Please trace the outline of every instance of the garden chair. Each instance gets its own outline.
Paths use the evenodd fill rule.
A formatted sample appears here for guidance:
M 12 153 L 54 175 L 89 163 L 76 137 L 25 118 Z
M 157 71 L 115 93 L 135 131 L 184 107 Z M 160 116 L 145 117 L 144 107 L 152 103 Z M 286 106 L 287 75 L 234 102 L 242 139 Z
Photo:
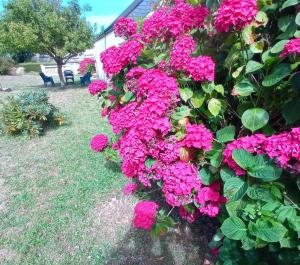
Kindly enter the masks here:
M 65 70 L 64 73 L 64 77 L 66 81 L 67 84 L 69 79 L 70 80 L 71 80 L 74 85 L 75 80 L 74 82 L 74 74 L 72 70 Z
M 43 80 L 45 87 L 47 87 L 47 84 L 50 83 L 51 83 L 52 86 L 56 85 L 55 84 L 53 78 L 53 77 L 46 76 L 43 72 L 40 72 L 40 75 Z
M 87 84 L 91 83 L 91 73 L 87 72 L 84 76 L 80 77 L 80 82 L 81 86 L 85 86 L 83 85 Z

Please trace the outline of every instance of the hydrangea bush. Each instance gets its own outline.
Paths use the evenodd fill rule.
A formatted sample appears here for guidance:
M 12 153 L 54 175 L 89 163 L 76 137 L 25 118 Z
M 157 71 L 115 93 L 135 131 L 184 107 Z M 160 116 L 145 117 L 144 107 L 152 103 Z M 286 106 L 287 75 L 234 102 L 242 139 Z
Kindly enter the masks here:
M 118 47 L 112 46 L 101 54 L 101 60 L 109 81 L 107 85 L 100 81 L 91 84 L 89 90 L 92 95 L 98 94 L 103 111 L 102 116 L 107 117 L 116 137 L 108 142 L 105 137 L 93 138 L 90 146 L 97 151 L 104 150 L 104 154 L 118 152 L 123 174 L 132 181 L 124 189 L 124 194 L 131 194 L 140 189 L 160 189 L 169 209 L 161 210 L 159 202 L 141 201 L 135 208 L 134 227 L 152 230 L 153 235 L 163 234 L 174 226 L 170 212 L 177 212 L 180 217 L 190 223 L 204 216 L 220 220 L 220 228 L 210 244 L 214 253 L 219 253 L 219 264 L 300 264 L 300 209 L 299 205 L 300 167 L 300 53 L 300 18 L 298 1 L 257 0 L 172 0 L 164 1 L 154 13 L 139 24 L 130 19 L 122 18 L 114 25 L 115 35 L 124 37 L 124 42 Z
M 92 58 L 86 58 L 81 61 L 80 60 L 79 69 L 80 74 L 84 75 L 85 74 L 89 72 L 90 73 L 91 73 L 96 70 L 95 69 L 96 60 L 95 60 Z

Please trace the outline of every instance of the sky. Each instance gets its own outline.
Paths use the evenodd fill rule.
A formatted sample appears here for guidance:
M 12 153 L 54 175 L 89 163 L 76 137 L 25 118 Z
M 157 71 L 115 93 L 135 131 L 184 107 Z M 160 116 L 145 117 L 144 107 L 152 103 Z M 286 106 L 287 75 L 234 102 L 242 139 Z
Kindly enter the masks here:
M 83 4 L 88 4 L 92 7 L 92 11 L 85 14 L 87 18 L 87 20 L 94 24 L 95 22 L 98 26 L 98 30 L 102 26 L 103 26 L 107 27 L 134 1 L 132 0 L 79 0 L 80 4 L 85 5 Z M 2 7 L 1 0 L 0 1 L 0 11 L 2 11 Z
M 82 5 L 84 4 L 88 4 L 92 7 L 92 11 L 87 13 L 86 14 L 87 20 L 91 22 L 92 23 L 97 23 L 99 28 L 103 25 L 103 26 L 107 27 L 134 1 L 132 0 L 89 0 L 91 1 L 85 0 L 79 0 Z

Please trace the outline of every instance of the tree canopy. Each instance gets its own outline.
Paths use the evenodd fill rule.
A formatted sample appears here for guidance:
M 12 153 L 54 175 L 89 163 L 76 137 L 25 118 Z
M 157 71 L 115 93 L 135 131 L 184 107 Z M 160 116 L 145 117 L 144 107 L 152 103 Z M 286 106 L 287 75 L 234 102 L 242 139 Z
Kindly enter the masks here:
M 94 41 L 94 30 L 92 25 L 84 18 L 84 12 L 88 10 L 87 7 L 81 7 L 77 0 L 70 0 L 67 4 L 63 4 L 61 0 L 10 0 L 5 3 L 2 17 L 0 23 L 0 49 L 6 52 L 21 52 L 23 51 L 36 53 L 47 54 L 58 64 L 58 72 L 62 85 L 64 85 L 64 81 L 62 73 L 62 67 L 70 58 L 74 57 L 92 46 Z

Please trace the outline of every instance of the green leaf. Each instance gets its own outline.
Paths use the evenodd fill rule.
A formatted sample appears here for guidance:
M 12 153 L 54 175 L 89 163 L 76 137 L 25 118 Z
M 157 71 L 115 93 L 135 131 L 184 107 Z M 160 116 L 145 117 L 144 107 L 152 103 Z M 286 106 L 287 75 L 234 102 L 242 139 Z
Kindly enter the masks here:
M 285 32 L 291 24 L 293 21 L 294 23 L 294 16 L 286 15 L 288 16 L 283 16 L 278 19 L 278 28 L 283 32 Z
M 296 17 L 295 19 L 295 23 L 299 26 L 300 26 L 300 12 L 299 12 Z
M 282 113 L 284 118 L 287 123 L 288 124 L 292 124 L 300 119 L 300 100 L 292 100 L 284 105 Z
M 262 128 L 268 124 L 269 118 L 269 114 L 264 109 L 260 108 L 252 108 L 254 109 L 249 109 L 243 113 L 242 118 L 242 123 L 245 127 L 253 132 L 258 130 Z
M 265 188 L 261 187 L 260 187 L 257 185 L 251 187 L 247 190 L 247 194 L 251 199 L 255 200 L 259 200 L 267 202 L 275 200 L 274 199 L 274 198 L 269 190 Z
M 156 162 L 156 160 L 151 158 L 147 158 L 147 160 L 145 162 L 146 167 L 149 168 L 153 166 Z
M 205 185 L 209 185 L 216 181 L 216 179 L 217 177 L 212 174 L 208 168 L 202 168 L 199 172 L 199 177 L 200 177 L 203 184 Z
M 232 153 L 232 157 L 237 164 L 242 168 L 246 170 L 250 169 L 254 167 L 256 162 L 255 157 L 247 151 L 242 149 L 235 149 Z
M 281 206 L 276 212 L 277 216 L 277 220 L 282 223 L 286 220 L 293 220 L 295 219 L 297 215 L 297 211 L 296 210 L 293 206 L 289 205 L 283 205 L 285 206 Z
M 208 94 L 210 94 L 214 91 L 215 87 L 214 83 L 208 82 L 204 83 L 202 83 L 201 86 L 204 92 Z
M 236 217 L 230 217 L 224 221 L 221 227 L 221 230 L 224 235 L 228 238 L 234 240 L 242 240 L 246 238 L 247 234 L 247 230 L 246 226 L 242 220 L 240 218 Z
M 247 63 L 246 68 L 246 74 L 253 73 L 261 69 L 262 67 L 263 69 L 263 64 L 260 63 L 252 60 L 251 60 Z
M 240 96 L 245 97 L 251 95 L 255 90 L 255 88 L 253 84 L 248 80 L 245 79 L 235 85 L 234 88 L 235 92 Z
M 183 88 L 181 88 L 179 89 L 180 95 L 183 101 L 187 102 L 189 99 L 193 97 L 193 92 L 191 88 L 187 87 Z
M 216 85 L 215 87 L 215 91 L 216 91 L 224 96 L 224 86 L 219 84 L 220 85 Z
M 235 173 L 227 167 L 223 167 L 225 168 L 222 168 L 220 172 L 221 178 L 224 181 L 222 182 L 226 182 L 229 179 L 235 177 L 236 177 Z
M 284 9 L 291 6 L 296 5 L 300 2 L 299 0 L 288 0 L 284 2 L 281 8 L 282 11 Z
M 225 205 L 227 211 L 230 217 L 231 216 L 237 216 L 241 213 L 240 212 L 244 205 L 241 200 L 237 200 L 239 201 L 228 201 Z
M 191 115 L 191 110 L 186 106 L 182 106 L 178 108 L 177 108 L 175 113 L 172 116 L 173 119 L 176 120 L 180 120 Z
M 133 98 L 134 100 L 135 96 L 132 92 L 128 91 L 127 91 L 123 97 L 121 99 L 121 104 L 124 104 L 130 102 Z
M 232 201 L 235 201 L 240 199 L 244 196 L 247 191 L 248 187 L 247 183 L 242 179 L 240 178 L 230 178 L 225 182 L 224 187 L 224 196 Z
M 259 41 L 259 42 L 254 43 L 250 45 L 250 49 L 253 53 L 257 54 L 255 53 L 262 53 L 264 48 L 264 43 L 263 41 Z
M 218 115 L 220 112 L 222 108 L 222 104 L 221 104 L 220 100 L 213 98 L 208 102 L 208 109 L 213 116 L 218 116 Z
M 248 237 L 243 240 L 242 241 L 242 248 L 247 251 L 252 249 L 254 248 L 256 244 L 254 240 Z
M 221 142 L 222 143 L 226 143 L 234 140 L 235 139 L 236 127 L 234 126 L 228 126 L 218 131 L 217 132 L 216 134 L 217 140 Z
M 288 43 L 289 40 L 282 40 L 278 42 L 271 48 L 271 53 L 276 53 L 274 54 L 279 53 L 282 51 L 283 51 L 285 44 Z
M 222 155 L 223 151 L 222 149 L 220 150 L 215 152 L 210 158 L 210 162 L 212 166 L 217 168 L 220 167 L 220 166 L 222 162 L 222 157 L 223 159 Z
M 194 108 L 200 108 L 203 104 L 205 100 L 206 97 L 205 96 L 201 91 L 195 91 L 193 94 L 192 99 L 191 97 L 191 102 Z
M 262 11 L 259 11 L 258 14 L 257 14 L 255 19 L 258 23 L 264 25 L 262 26 L 266 26 L 269 20 L 269 19 L 266 13 Z
M 291 68 L 290 64 L 278 64 L 274 69 L 271 74 L 267 75 L 264 79 L 262 83 L 263 86 L 268 87 L 272 86 L 276 84 L 291 74 Z
M 255 178 L 258 178 L 266 182 L 273 181 L 281 177 L 282 169 L 273 167 L 274 166 L 266 165 L 268 166 L 264 166 L 251 169 L 248 172 L 249 175 Z
M 267 242 L 279 242 L 285 235 L 287 231 L 287 229 L 280 223 L 274 221 L 270 222 L 259 219 L 255 224 L 253 224 L 249 227 L 251 234 L 252 234 L 261 239 Z
M 232 74 L 232 77 L 235 79 L 239 77 L 245 67 L 245 65 L 244 65 L 242 66 L 241 66 L 235 70 Z

